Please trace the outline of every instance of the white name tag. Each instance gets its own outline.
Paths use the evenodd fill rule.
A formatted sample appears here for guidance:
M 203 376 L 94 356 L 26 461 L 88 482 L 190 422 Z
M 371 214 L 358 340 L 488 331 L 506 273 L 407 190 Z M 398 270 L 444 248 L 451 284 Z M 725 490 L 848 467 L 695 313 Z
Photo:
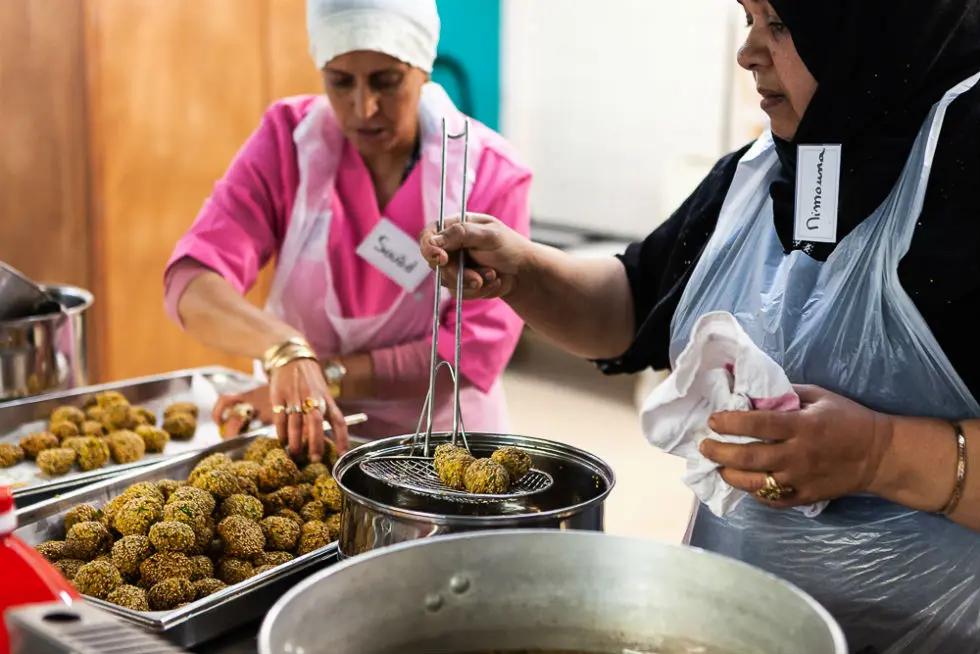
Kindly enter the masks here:
M 798 147 L 794 240 L 825 243 L 837 243 L 838 204 L 842 149 L 840 145 L 807 145 Z
M 429 274 L 430 270 L 420 252 L 419 244 L 385 217 L 378 224 L 358 247 L 357 254 L 407 291 L 412 293 Z

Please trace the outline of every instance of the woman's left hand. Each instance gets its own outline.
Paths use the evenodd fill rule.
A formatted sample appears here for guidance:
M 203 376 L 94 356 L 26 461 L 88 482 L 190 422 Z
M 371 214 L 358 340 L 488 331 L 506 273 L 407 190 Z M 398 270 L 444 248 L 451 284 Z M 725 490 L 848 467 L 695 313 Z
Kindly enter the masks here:
M 892 425 L 890 418 L 821 388 L 810 386 L 796 386 L 795 390 L 801 399 L 801 410 L 792 412 L 751 411 L 715 413 L 709 420 L 709 426 L 715 433 L 751 437 L 764 442 L 745 444 L 727 444 L 709 439 L 702 442 L 701 451 L 705 457 L 721 466 L 721 475 L 729 485 L 749 493 L 760 502 L 778 508 L 807 505 L 867 491 L 874 480 L 883 456 L 891 439 Z M 781 486 L 793 488 L 793 492 L 777 501 L 764 500 L 755 494 L 766 486 L 769 474 Z

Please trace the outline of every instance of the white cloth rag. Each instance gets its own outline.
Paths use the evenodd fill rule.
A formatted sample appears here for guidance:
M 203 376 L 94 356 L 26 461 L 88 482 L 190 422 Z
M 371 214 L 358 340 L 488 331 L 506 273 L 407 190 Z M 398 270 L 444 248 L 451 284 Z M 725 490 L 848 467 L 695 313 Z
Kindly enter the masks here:
M 747 494 L 728 485 L 722 478 L 715 463 L 705 458 L 699 451 L 700 443 L 708 437 L 719 442 L 744 444 L 758 441 L 754 438 L 716 434 L 707 427 L 709 416 L 718 411 L 746 411 L 757 409 L 782 411 L 799 410 L 800 401 L 785 373 L 779 365 L 758 348 L 730 313 L 718 312 L 703 315 L 695 325 L 689 343 L 679 357 L 672 374 L 651 392 L 643 406 L 642 421 L 644 433 L 651 444 L 668 453 L 683 457 L 688 463 L 682 480 L 715 515 L 722 517 L 731 511 Z M 828 504 L 823 503 L 795 508 L 809 517 L 816 517 Z

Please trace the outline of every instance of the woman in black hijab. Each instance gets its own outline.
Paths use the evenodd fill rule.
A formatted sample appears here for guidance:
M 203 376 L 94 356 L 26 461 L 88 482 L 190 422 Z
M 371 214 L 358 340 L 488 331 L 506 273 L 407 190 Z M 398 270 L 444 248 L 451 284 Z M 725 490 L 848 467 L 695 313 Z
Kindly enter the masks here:
M 747 561 L 798 584 L 826 606 L 841 623 L 855 653 L 922 654 L 980 651 L 980 337 L 973 320 L 980 293 L 980 0 L 742 0 L 749 31 L 738 62 L 754 75 L 771 127 L 757 142 L 721 160 L 697 190 L 666 223 L 615 261 L 580 260 L 524 240 L 491 218 L 479 217 L 421 237 L 423 254 L 433 264 L 446 264 L 449 289 L 455 289 L 451 254 L 464 248 L 480 267 L 466 272 L 466 297 L 502 297 L 534 328 L 611 374 L 670 367 L 688 341 L 695 320 L 710 311 L 729 311 L 798 386 L 803 410 L 789 413 L 752 412 L 715 414 L 708 425 L 717 433 L 749 436 L 763 441 L 741 446 L 704 441 L 702 454 L 719 465 L 727 483 L 754 496 L 722 518 L 700 508 L 691 543 Z M 816 518 L 786 509 L 827 501 L 831 505 Z

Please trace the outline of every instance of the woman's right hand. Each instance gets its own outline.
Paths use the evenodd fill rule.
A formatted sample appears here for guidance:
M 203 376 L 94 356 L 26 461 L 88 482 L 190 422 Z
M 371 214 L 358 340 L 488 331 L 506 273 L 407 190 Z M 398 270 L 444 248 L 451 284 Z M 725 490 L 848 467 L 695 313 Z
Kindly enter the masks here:
M 420 238 L 420 247 L 422 255 L 431 267 L 442 266 L 443 283 L 455 295 L 459 267 L 457 254 L 465 249 L 463 299 L 479 299 L 504 298 L 512 293 L 519 281 L 520 273 L 528 263 L 533 246 L 530 241 L 492 216 L 468 213 L 465 224 L 455 220 L 446 219 L 442 233 L 438 232 L 435 224 L 426 228 Z
M 305 444 L 311 461 L 320 461 L 325 451 L 323 421 L 327 420 L 331 424 L 333 439 L 340 454 L 345 453 L 349 447 L 349 436 L 344 416 L 331 395 L 320 363 L 312 359 L 295 359 L 272 372 L 269 387 L 274 416 L 274 421 L 280 441 L 286 445 L 293 454 L 301 454 Z M 308 406 L 305 401 L 318 404 L 322 398 L 325 412 Z M 276 407 L 284 407 L 285 411 L 276 412 Z

